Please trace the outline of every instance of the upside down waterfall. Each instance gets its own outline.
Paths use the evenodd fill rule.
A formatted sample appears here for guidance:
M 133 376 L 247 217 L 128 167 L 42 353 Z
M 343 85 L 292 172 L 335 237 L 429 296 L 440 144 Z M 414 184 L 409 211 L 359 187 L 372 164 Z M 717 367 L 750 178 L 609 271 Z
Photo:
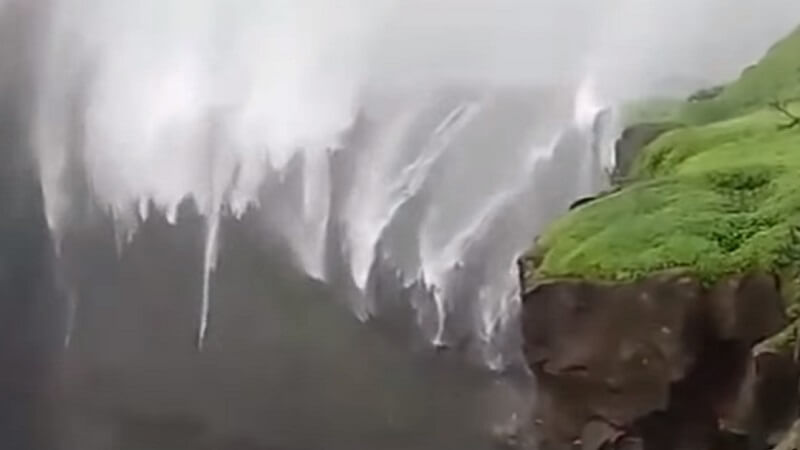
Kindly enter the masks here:
M 423 334 L 438 347 L 469 340 L 482 359 L 499 368 L 505 365 L 503 345 L 516 303 L 514 262 L 541 224 L 577 198 L 600 190 L 604 171 L 612 166 L 613 115 L 605 110 L 629 90 L 651 90 L 653 82 L 647 45 L 622 57 L 613 46 L 638 33 L 635 24 L 623 32 L 612 30 L 613 21 L 571 16 L 571 5 L 545 7 L 548 15 L 527 25 L 533 33 L 546 31 L 554 21 L 567 20 L 594 28 L 602 39 L 592 44 L 592 35 L 569 31 L 560 58 L 548 60 L 553 47 L 533 44 L 529 61 L 539 58 L 547 67 L 515 62 L 520 56 L 500 47 L 525 37 L 511 13 L 526 8 L 513 0 L 491 8 L 478 2 L 439 31 L 411 8 L 387 1 L 229 2 L 201 1 L 123 2 L 59 0 L 51 2 L 50 32 L 44 40 L 33 139 L 39 155 L 48 220 L 59 246 L 85 211 L 74 204 L 87 201 L 112 218 L 119 253 L 135 238 L 138 225 L 154 213 L 175 224 L 179 205 L 189 200 L 205 222 L 201 297 L 198 301 L 197 344 L 200 348 L 213 322 L 215 273 L 221 225 L 229 217 L 258 216 L 264 233 L 282 238 L 299 270 L 337 287 L 356 315 L 364 321 L 381 310 L 376 273 L 392 273 L 398 286 L 415 292 L 407 295 Z M 490 24 L 513 31 L 486 31 L 486 41 L 442 56 L 413 42 L 397 43 L 413 30 L 451 40 L 447 34 L 468 29 L 478 11 L 488 11 Z M 619 2 L 607 16 L 647 18 L 668 10 Z M 609 81 L 609 64 L 636 65 L 625 77 L 638 88 Z M 445 0 L 424 10 L 445 17 L 456 8 Z M 688 70 L 678 88 L 704 82 Z M 688 7 L 682 12 L 707 14 L 714 6 Z M 661 30 L 645 41 L 659 42 Z M 490 61 L 483 61 L 487 50 L 495 50 Z M 482 61 L 488 69 L 467 66 Z M 559 76 L 570 68 L 578 75 Z M 80 193 L 65 187 L 83 185 Z
M 434 346 L 448 346 L 468 338 L 484 360 L 500 369 L 504 364 L 500 341 L 513 317 L 516 282 L 514 261 L 531 237 L 531 223 L 566 207 L 571 200 L 600 189 L 603 144 L 595 118 L 605 105 L 598 103 L 590 78 L 550 88 L 498 87 L 475 81 L 361 90 L 358 55 L 368 30 L 361 15 L 376 14 L 349 4 L 335 10 L 332 23 L 317 23 L 327 6 L 314 4 L 314 12 L 271 4 L 275 12 L 291 15 L 293 28 L 285 31 L 243 19 L 210 3 L 188 15 L 148 24 L 144 33 L 141 4 L 125 14 L 104 4 L 93 8 L 101 17 L 77 27 L 67 3 L 54 14 L 54 54 L 46 57 L 48 71 L 61 74 L 57 82 L 45 78 L 34 139 L 40 151 L 48 221 L 61 245 L 81 211 L 74 208 L 75 200 L 89 195 L 98 209 L 112 218 L 120 254 L 136 235 L 136 228 L 152 214 L 162 214 L 175 225 L 181 203 L 188 200 L 204 219 L 203 285 L 197 313 L 197 346 L 202 347 L 214 316 L 214 274 L 218 257 L 220 228 L 226 219 L 257 215 L 265 235 L 277 236 L 288 247 L 296 268 L 336 287 L 362 321 L 380 313 L 381 296 L 376 287 L 377 273 L 391 273 L 398 287 L 414 290 L 407 296 L 422 331 Z M 560 149 L 566 176 L 575 180 L 567 189 L 534 173 Z M 233 31 L 209 20 L 213 13 L 239 21 Z M 263 45 L 264 57 L 242 57 L 254 41 Z M 497 233 L 502 225 L 505 235 L 487 247 L 487 233 Z M 77 182 L 86 189 L 78 194 L 63 187 Z M 77 41 L 66 50 L 62 48 L 69 39 Z M 90 28 L 113 26 L 113 32 Z
M 44 386 L 36 405 L 55 403 L 52 421 L 36 415 L 37 436 L 55 436 L 61 447 L 20 444 L 20 449 L 58 448 L 87 450 L 449 448 L 485 448 L 486 423 L 518 412 L 527 380 L 521 365 L 517 260 L 546 224 L 577 200 L 606 189 L 626 102 L 642 97 L 681 96 L 731 78 L 791 26 L 800 8 L 793 0 L 766 0 L 757 5 L 724 1 L 638 1 L 536 0 L 0 0 L 0 138 L 4 139 L 0 172 L 0 201 L 27 210 L 29 239 L 37 229 L 42 276 L 58 295 L 30 306 L 18 326 L 56 346 L 31 351 L 33 339 L 14 341 L 7 364 L 42 353 L 49 364 L 29 363 L 44 379 L 17 376 Z M 30 162 L 24 189 L 4 185 L 23 160 Z M 716 38 L 738 33 L 743 44 Z M 4 256 L 0 254 L 0 283 L 5 281 Z M 499 382 L 497 372 L 522 377 Z M 21 252 L 12 238 L 0 242 Z

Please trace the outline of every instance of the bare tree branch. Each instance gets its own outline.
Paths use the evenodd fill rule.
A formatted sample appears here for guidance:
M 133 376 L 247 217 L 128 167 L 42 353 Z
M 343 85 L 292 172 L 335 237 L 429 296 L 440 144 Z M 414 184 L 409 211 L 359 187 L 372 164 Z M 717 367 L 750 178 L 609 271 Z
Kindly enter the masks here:
M 775 99 L 769 103 L 769 106 L 776 110 L 788 118 L 789 122 L 785 124 L 779 125 L 778 130 L 786 130 L 791 129 L 800 125 L 800 116 L 797 115 L 790 110 L 789 106 L 792 102 L 797 100 L 793 99 L 783 100 Z

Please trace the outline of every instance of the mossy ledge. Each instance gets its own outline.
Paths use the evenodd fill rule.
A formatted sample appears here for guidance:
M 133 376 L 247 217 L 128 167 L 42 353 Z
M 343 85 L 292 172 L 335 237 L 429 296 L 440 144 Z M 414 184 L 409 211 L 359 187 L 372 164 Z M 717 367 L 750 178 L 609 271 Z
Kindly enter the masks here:
M 800 433 L 799 415 L 800 337 L 800 127 L 793 118 L 800 115 L 800 28 L 771 49 L 760 63 L 745 70 L 738 80 L 691 97 L 685 102 L 658 102 L 658 114 L 645 114 L 647 124 L 631 124 L 623 165 L 615 174 L 616 188 L 590 201 L 582 201 L 547 229 L 520 260 L 526 359 L 539 380 L 537 431 L 541 449 L 581 448 L 586 449 L 646 448 L 651 449 L 768 448 L 778 444 L 776 436 L 796 441 Z M 800 442 L 783 442 L 778 448 L 800 448 Z
M 526 256 L 534 269 L 529 274 L 537 278 L 576 278 L 600 281 L 634 281 L 661 270 L 679 268 L 690 271 L 709 283 L 726 275 L 754 268 L 778 271 L 797 260 L 800 255 L 800 156 L 800 129 L 776 131 L 782 120 L 778 113 L 760 111 L 743 117 L 703 126 L 682 128 L 665 134 L 646 147 L 634 163 L 631 175 L 632 181 L 616 192 L 575 209 L 550 227 Z
M 686 102 L 677 118 L 633 157 L 618 190 L 572 210 L 545 231 L 524 258 L 526 290 L 539 279 L 575 279 L 616 282 L 635 281 L 666 269 L 682 269 L 709 283 L 728 275 L 756 269 L 777 273 L 800 261 L 800 132 L 800 126 L 784 129 L 786 115 L 768 106 L 773 99 L 800 93 L 800 33 L 800 29 L 772 48 L 761 63 L 746 71 L 740 79 L 722 88 L 719 94 L 706 100 Z M 728 106 L 718 121 L 699 120 L 697 111 L 710 107 L 708 103 Z M 788 102 L 790 110 L 800 116 L 800 96 L 796 102 Z

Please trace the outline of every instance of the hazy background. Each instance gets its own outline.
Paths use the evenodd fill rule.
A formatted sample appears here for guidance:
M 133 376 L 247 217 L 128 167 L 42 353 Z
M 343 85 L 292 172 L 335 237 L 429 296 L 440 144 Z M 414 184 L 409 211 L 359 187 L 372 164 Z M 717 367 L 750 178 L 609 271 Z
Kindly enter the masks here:
M 383 17 L 384 24 L 376 34 L 369 66 L 377 82 L 385 80 L 418 82 L 435 78 L 522 84 L 558 82 L 567 79 L 576 80 L 590 72 L 597 77 L 600 88 L 616 94 L 647 88 L 669 78 L 684 78 L 708 81 L 735 77 L 743 67 L 757 58 L 778 38 L 798 25 L 800 4 L 791 0 L 742 1 L 712 0 L 573 0 L 553 1 L 509 0 L 408 0 L 395 3 Z
M 53 21 L 40 59 L 39 114 L 35 130 L 46 180 L 60 177 L 65 116 L 60 110 L 75 87 L 74 77 L 90 76 L 85 102 L 86 158 L 98 195 L 113 205 L 148 196 L 167 208 L 188 192 L 203 198 L 208 187 L 198 179 L 196 133 L 214 111 L 227 111 L 232 143 L 228 152 L 235 161 L 244 161 L 245 170 L 238 184 L 240 197 L 249 198 L 263 175 L 252 168 L 265 158 L 282 167 L 301 145 L 310 151 L 335 145 L 367 101 L 365 93 L 390 91 L 403 84 L 421 91 L 445 84 L 519 85 L 530 86 L 555 85 L 569 91 L 584 79 L 592 78 L 602 103 L 647 93 L 685 91 L 707 83 L 734 78 L 742 68 L 756 60 L 770 44 L 798 24 L 800 4 L 792 0 L 737 1 L 717 0 L 561 0 L 557 1 L 491 0 L 266 0 L 146 0 L 135 2 L 96 0 L 50 0 Z M 68 208 L 55 192 L 48 192 L 49 219 L 55 224 Z

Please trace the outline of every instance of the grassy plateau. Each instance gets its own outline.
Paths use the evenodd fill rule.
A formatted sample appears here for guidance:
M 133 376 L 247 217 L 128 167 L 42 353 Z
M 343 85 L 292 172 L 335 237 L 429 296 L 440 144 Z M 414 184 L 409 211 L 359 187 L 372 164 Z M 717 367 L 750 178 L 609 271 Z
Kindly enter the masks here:
M 800 126 L 785 128 L 791 118 L 770 105 L 778 99 L 792 114 L 800 114 L 800 86 L 800 33 L 799 29 L 773 47 L 759 63 L 744 71 L 739 79 L 721 88 L 709 98 L 673 104 L 660 103 L 657 115 L 682 124 L 678 128 L 663 135 L 640 151 L 622 188 L 574 210 L 556 222 L 542 234 L 525 258 L 529 276 L 536 279 L 575 278 L 602 281 L 631 281 L 665 269 L 685 269 L 709 283 L 729 274 L 755 269 L 783 272 L 800 261 Z

